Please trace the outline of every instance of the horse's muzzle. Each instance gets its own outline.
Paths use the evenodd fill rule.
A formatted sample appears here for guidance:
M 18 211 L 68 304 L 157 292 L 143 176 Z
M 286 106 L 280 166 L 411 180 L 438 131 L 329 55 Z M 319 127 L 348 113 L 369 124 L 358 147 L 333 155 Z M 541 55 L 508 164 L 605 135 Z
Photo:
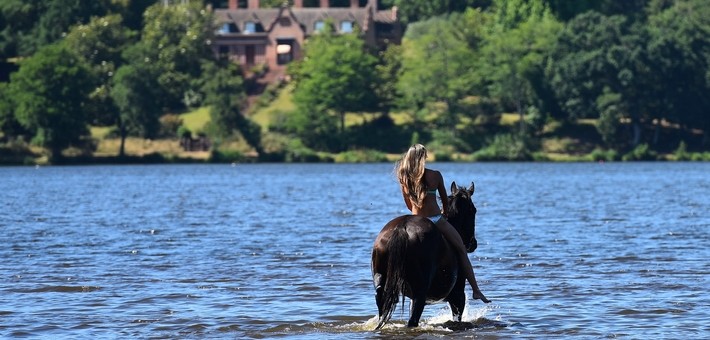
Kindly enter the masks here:
M 470 253 L 474 252 L 477 248 L 477 241 L 475 237 L 472 237 L 469 242 L 467 248 L 467 252 Z

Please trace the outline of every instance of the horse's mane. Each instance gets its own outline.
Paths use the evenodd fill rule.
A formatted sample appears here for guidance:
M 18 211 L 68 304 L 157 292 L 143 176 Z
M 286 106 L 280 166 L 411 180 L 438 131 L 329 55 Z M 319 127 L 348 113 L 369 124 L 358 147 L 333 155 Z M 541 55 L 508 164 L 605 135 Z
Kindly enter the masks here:
M 449 203 L 448 206 L 448 214 L 449 216 L 459 214 L 457 213 L 461 213 L 458 210 L 457 204 L 455 204 L 456 200 L 461 199 L 465 199 L 464 193 L 467 193 L 465 187 L 461 186 L 458 186 L 456 190 L 449 195 L 448 196 Z

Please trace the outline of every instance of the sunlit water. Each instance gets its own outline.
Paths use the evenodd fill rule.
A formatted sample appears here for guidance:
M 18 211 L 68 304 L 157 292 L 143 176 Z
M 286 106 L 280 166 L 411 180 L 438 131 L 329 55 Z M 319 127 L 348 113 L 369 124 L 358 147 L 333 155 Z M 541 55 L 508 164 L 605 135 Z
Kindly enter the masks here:
M 448 181 L 476 185 L 478 251 L 470 255 L 483 292 L 494 301 L 489 306 L 470 299 L 463 319 L 475 327 L 453 330 L 444 326 L 451 316 L 445 304 L 427 306 L 420 329 L 403 328 L 408 313 L 397 310 L 386 329 L 374 332 L 376 309 L 370 274 L 370 251 L 376 234 L 389 219 L 407 212 L 389 164 L 349 165 L 326 164 L 196 165 L 52 167 L 0 167 L 0 337 L 57 338 L 286 338 L 337 339 L 437 337 L 496 339 L 519 338 L 709 338 L 710 332 L 710 163 L 455 164 L 432 163 Z

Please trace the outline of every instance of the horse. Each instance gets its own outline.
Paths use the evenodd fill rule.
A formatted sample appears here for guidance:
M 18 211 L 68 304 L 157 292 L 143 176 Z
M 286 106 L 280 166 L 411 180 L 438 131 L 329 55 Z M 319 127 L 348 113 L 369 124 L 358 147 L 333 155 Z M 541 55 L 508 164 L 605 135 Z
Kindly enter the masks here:
M 410 317 L 406 327 L 417 327 L 425 305 L 444 301 L 448 302 L 455 320 L 460 322 L 465 305 L 465 294 L 466 276 L 461 271 L 458 258 L 453 248 L 439 231 L 435 224 L 425 217 L 413 215 L 405 215 L 394 218 L 385 225 L 376 238 L 372 252 L 371 266 L 373 281 L 375 287 L 379 321 L 376 329 L 379 329 L 389 321 L 401 295 L 411 299 Z M 459 187 L 452 181 L 451 193 L 448 197 L 448 221 L 454 226 L 461 236 L 468 253 L 473 252 L 477 247 L 477 241 L 475 237 L 475 222 L 476 208 L 472 200 L 475 187 L 472 181 L 470 188 Z

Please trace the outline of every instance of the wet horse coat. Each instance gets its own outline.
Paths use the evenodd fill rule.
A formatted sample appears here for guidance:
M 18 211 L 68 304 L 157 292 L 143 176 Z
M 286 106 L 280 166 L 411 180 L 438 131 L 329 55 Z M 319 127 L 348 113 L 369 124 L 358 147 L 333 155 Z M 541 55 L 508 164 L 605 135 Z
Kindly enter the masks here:
M 423 216 L 405 215 L 393 219 L 385 225 L 375 240 L 372 253 L 372 271 L 379 317 L 378 329 L 382 327 L 390 318 L 401 295 L 408 297 L 412 302 L 408 327 L 416 327 L 426 304 L 444 301 L 448 302 L 451 308 L 454 320 L 460 321 L 465 305 L 465 295 L 464 290 L 466 279 L 465 274 L 459 272 L 461 267 L 454 249 L 445 239 L 433 222 Z M 477 246 L 475 235 L 475 219 L 476 209 L 472 201 L 474 185 L 467 189 L 457 186 L 452 182 L 449 200 L 448 220 L 460 234 L 468 252 L 473 252 Z

